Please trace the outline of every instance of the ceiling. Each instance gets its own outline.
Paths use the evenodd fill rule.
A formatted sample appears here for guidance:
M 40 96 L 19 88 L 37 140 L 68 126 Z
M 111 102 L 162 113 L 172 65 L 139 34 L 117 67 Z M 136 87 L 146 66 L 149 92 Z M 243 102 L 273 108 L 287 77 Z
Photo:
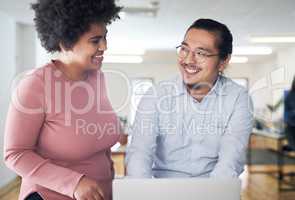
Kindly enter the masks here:
M 192 22 L 198 18 L 212 18 L 227 24 L 234 36 L 234 46 L 253 45 L 249 43 L 249 37 L 253 35 L 295 35 L 295 1 L 293 0 L 233 0 L 167 0 L 159 0 L 159 11 L 156 17 L 150 17 L 139 15 L 126 15 L 124 19 L 119 20 L 113 23 L 109 28 L 109 42 L 114 45 L 125 47 L 152 49 L 171 49 L 181 42 L 183 36 L 186 29 Z M 29 5 L 34 0 L 0 0 L 0 10 L 12 16 L 21 23 L 32 24 L 33 14 Z M 117 0 L 118 3 L 128 7 L 137 7 L 148 6 L 151 0 Z

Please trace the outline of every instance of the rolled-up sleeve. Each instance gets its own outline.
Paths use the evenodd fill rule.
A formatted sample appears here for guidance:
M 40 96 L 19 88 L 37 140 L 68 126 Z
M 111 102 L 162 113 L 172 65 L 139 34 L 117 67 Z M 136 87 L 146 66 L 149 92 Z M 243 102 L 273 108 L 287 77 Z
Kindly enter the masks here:
M 127 149 L 127 155 L 125 160 L 127 167 L 127 177 L 136 178 L 152 178 L 152 167 L 154 159 L 155 152 L 156 146 L 156 140 L 158 133 L 158 115 L 156 103 L 157 99 L 154 92 L 151 88 L 142 99 L 139 104 L 136 114 L 134 122 L 132 126 L 129 131 L 132 139 L 130 144 Z
M 253 126 L 253 104 L 251 98 L 246 90 L 242 90 L 236 100 L 234 108 L 230 116 L 226 127 L 225 132 L 222 137 L 219 151 L 218 156 L 218 161 L 215 167 L 211 173 L 209 177 L 238 177 L 242 173 L 246 159 L 246 153 L 249 141 L 249 137 L 251 133 Z

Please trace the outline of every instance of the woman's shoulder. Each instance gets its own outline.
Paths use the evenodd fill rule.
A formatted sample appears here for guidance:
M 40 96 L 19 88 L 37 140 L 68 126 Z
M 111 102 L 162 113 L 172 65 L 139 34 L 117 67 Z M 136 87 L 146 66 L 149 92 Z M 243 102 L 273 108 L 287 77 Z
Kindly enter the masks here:
M 26 106 L 29 108 L 33 108 L 37 106 L 44 105 L 45 89 L 44 79 L 45 77 L 45 71 L 48 67 L 49 66 L 45 65 L 44 66 L 26 71 L 18 75 L 13 81 L 11 89 L 12 104 L 17 108 L 19 109 L 18 105 Z
M 26 79 L 30 79 L 30 80 L 39 82 L 40 81 L 44 82 L 44 79 L 45 81 L 47 75 L 52 75 L 52 71 L 54 70 L 54 67 L 52 63 L 48 63 L 42 66 L 31 69 L 24 72 L 18 75 L 20 80 Z
M 23 93 L 27 93 L 29 94 L 39 92 L 39 93 L 44 90 L 45 80 L 50 78 L 52 69 L 52 64 L 48 63 L 40 67 L 25 71 L 20 74 L 19 74 L 14 78 L 12 86 L 12 89 L 16 89 L 20 92 Z

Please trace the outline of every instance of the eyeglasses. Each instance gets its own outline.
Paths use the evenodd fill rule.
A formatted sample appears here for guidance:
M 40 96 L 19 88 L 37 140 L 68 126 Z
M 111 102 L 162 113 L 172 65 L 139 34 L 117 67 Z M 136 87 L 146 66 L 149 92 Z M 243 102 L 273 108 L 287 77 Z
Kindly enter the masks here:
M 199 49 L 192 51 L 190 49 L 188 46 L 182 45 L 180 45 L 176 47 L 177 53 L 178 56 L 183 59 L 187 58 L 187 57 L 191 51 L 192 53 L 193 53 L 194 57 L 198 62 L 202 63 L 206 62 L 207 59 L 211 57 L 218 56 L 220 55 L 218 54 L 210 54 L 207 52 L 203 50 Z

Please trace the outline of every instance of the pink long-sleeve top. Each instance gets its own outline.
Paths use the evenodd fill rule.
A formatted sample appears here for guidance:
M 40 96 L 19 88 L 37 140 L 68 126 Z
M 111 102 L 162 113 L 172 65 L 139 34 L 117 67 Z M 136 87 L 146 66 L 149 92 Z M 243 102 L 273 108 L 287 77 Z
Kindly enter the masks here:
M 37 192 L 46 200 L 68 200 L 74 198 L 74 191 L 82 175 L 96 180 L 101 186 L 107 199 L 111 199 L 111 184 L 114 174 L 112 161 L 110 157 L 110 147 L 117 142 L 121 133 L 120 127 L 118 119 L 113 110 L 107 97 L 104 76 L 101 71 L 96 71 L 89 74 L 86 80 L 82 81 L 70 81 L 66 77 L 52 62 L 41 68 L 37 69 L 30 73 L 25 75 L 19 83 L 14 92 L 7 116 L 5 133 L 4 156 L 6 165 L 22 177 L 22 181 L 19 199 L 22 200 L 27 197 L 30 193 Z

